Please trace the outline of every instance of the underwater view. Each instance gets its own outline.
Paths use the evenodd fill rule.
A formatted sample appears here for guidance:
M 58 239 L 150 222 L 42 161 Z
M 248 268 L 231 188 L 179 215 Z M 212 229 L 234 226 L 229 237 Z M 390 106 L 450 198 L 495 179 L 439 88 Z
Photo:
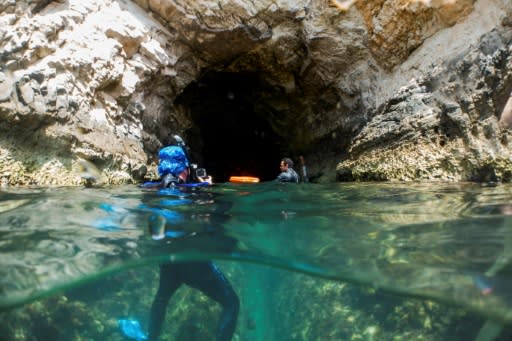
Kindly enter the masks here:
M 439 184 L 384 183 L 288 184 L 265 182 L 257 184 L 219 184 L 206 188 L 173 188 L 156 191 L 132 185 L 98 188 L 61 187 L 53 188 L 2 188 L 0 194 L 0 340 L 146 340 L 151 316 L 160 318 L 160 340 L 219 340 L 222 328 L 234 328 L 232 340 L 246 341 L 301 340 L 506 340 L 512 339 L 512 185 L 489 186 L 467 183 Z M 207 278 L 212 274 L 234 292 L 227 303 L 214 287 L 216 282 Z M 180 269 L 181 282 L 164 274 L 164 268 Z

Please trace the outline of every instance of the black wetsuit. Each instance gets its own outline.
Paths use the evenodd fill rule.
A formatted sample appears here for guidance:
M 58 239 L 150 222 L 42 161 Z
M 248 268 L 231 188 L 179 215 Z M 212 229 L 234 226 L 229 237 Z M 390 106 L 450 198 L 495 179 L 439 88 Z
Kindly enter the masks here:
M 276 179 L 276 181 L 281 182 L 291 182 L 298 183 L 299 181 L 299 177 L 295 170 L 291 168 L 288 168 L 288 169 L 280 173 Z
M 237 322 L 240 302 L 237 295 L 228 280 L 212 261 L 199 261 L 197 262 L 173 263 L 165 263 L 160 265 L 160 280 L 158 290 L 152 304 L 149 323 L 149 341 L 156 341 L 160 335 L 169 300 L 179 287 L 184 284 L 199 290 L 222 306 L 222 312 L 217 326 L 216 341 L 228 341 L 232 338 Z M 205 223 L 204 233 L 199 233 L 191 237 L 184 238 L 183 244 L 193 243 L 193 246 L 201 248 L 201 244 L 211 249 L 213 244 L 214 251 L 226 251 L 233 248 L 237 241 L 229 237 L 222 235 L 219 231 L 221 227 L 214 214 L 208 217 L 209 222 Z M 177 245 L 181 240 L 176 240 Z
M 212 299 L 218 302 L 222 307 L 222 312 L 217 327 L 216 336 L 216 340 L 221 341 L 226 341 L 231 340 L 233 334 L 236 326 L 239 308 L 239 300 L 231 285 L 216 265 L 211 262 L 188 262 L 184 263 L 165 263 L 160 266 L 160 281 L 158 291 L 154 299 L 151 310 L 149 329 L 149 340 L 153 341 L 157 339 L 160 334 L 163 322 L 165 318 L 166 310 L 169 299 L 180 286 L 184 284 L 199 290 Z

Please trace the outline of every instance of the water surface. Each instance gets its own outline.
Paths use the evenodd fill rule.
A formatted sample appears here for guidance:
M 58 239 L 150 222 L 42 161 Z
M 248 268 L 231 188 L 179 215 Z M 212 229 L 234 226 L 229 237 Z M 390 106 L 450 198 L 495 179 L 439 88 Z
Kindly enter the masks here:
M 490 187 L 473 184 L 305 184 L 297 185 L 264 183 L 247 185 L 223 184 L 187 193 L 171 190 L 158 192 L 143 190 L 134 185 L 108 188 L 5 188 L 0 193 L 0 305 L 3 334 L 17 340 L 29 340 L 28 331 L 42 340 L 53 335 L 67 335 L 65 339 L 78 340 L 88 334 L 89 339 L 124 339 L 115 328 L 116 318 L 135 317 L 144 323 L 158 280 L 156 270 L 159 262 L 215 259 L 240 295 L 241 309 L 235 340 L 321 340 L 466 339 L 477 335 L 481 323 L 488 319 L 505 326 L 504 336 L 512 322 L 512 298 L 510 293 L 512 245 L 512 187 L 508 185 Z M 169 306 L 167 329 L 162 339 L 211 339 L 219 309 L 206 298 L 185 287 Z M 161 240 L 155 240 L 155 216 L 164 218 L 171 233 Z M 465 323 L 475 326 L 463 330 L 453 327 Z M 57 324 L 57 318 L 82 321 Z M 46 320 L 37 322 L 33 322 L 45 314 Z

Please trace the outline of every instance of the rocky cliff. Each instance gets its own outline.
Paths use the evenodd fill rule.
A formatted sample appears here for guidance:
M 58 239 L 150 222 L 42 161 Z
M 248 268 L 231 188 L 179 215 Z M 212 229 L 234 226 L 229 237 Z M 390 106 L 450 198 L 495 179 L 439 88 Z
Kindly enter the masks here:
M 158 148 L 172 142 L 172 134 L 179 134 L 187 140 L 194 159 L 206 165 L 220 182 L 233 173 L 258 175 L 266 181 L 277 173 L 280 157 L 305 155 L 312 178 L 316 181 L 355 180 L 441 180 L 510 181 L 512 177 L 511 144 L 512 100 L 508 103 L 512 87 L 512 4 L 507 0 L 370 0 L 360 1 L 282 0 L 278 1 L 208 0 L 92 0 L 87 2 L 71 0 L 25 0 L 0 3 L 0 184 L 78 184 L 82 181 L 80 173 L 84 163 L 96 165 L 107 183 L 135 182 L 151 175 Z

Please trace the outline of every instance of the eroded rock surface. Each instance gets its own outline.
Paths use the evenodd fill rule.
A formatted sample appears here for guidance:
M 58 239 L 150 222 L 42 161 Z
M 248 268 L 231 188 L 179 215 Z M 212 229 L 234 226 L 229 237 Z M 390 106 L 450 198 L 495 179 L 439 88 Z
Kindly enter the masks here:
M 268 132 L 254 132 L 262 139 L 273 133 L 278 152 L 307 158 L 311 176 L 317 181 L 352 180 L 511 180 L 509 119 L 501 117 L 512 90 L 511 72 L 512 6 L 507 0 L 465 0 L 277 1 L 192 1 L 142 0 L 40 1 L 7 1 L 0 5 L 0 176 L 1 184 L 80 184 L 80 158 L 95 163 L 110 184 L 139 180 L 151 174 L 155 152 L 175 134 L 182 134 L 200 155 L 202 146 L 210 144 L 197 122 L 229 105 L 234 98 L 269 125 Z M 193 98 L 200 86 L 215 87 L 216 74 L 248 75 L 248 89 L 240 95 L 236 88 L 223 99 Z M 264 160 L 263 156 L 255 161 L 276 164 L 279 160 Z M 218 134 L 230 135 L 228 128 Z

